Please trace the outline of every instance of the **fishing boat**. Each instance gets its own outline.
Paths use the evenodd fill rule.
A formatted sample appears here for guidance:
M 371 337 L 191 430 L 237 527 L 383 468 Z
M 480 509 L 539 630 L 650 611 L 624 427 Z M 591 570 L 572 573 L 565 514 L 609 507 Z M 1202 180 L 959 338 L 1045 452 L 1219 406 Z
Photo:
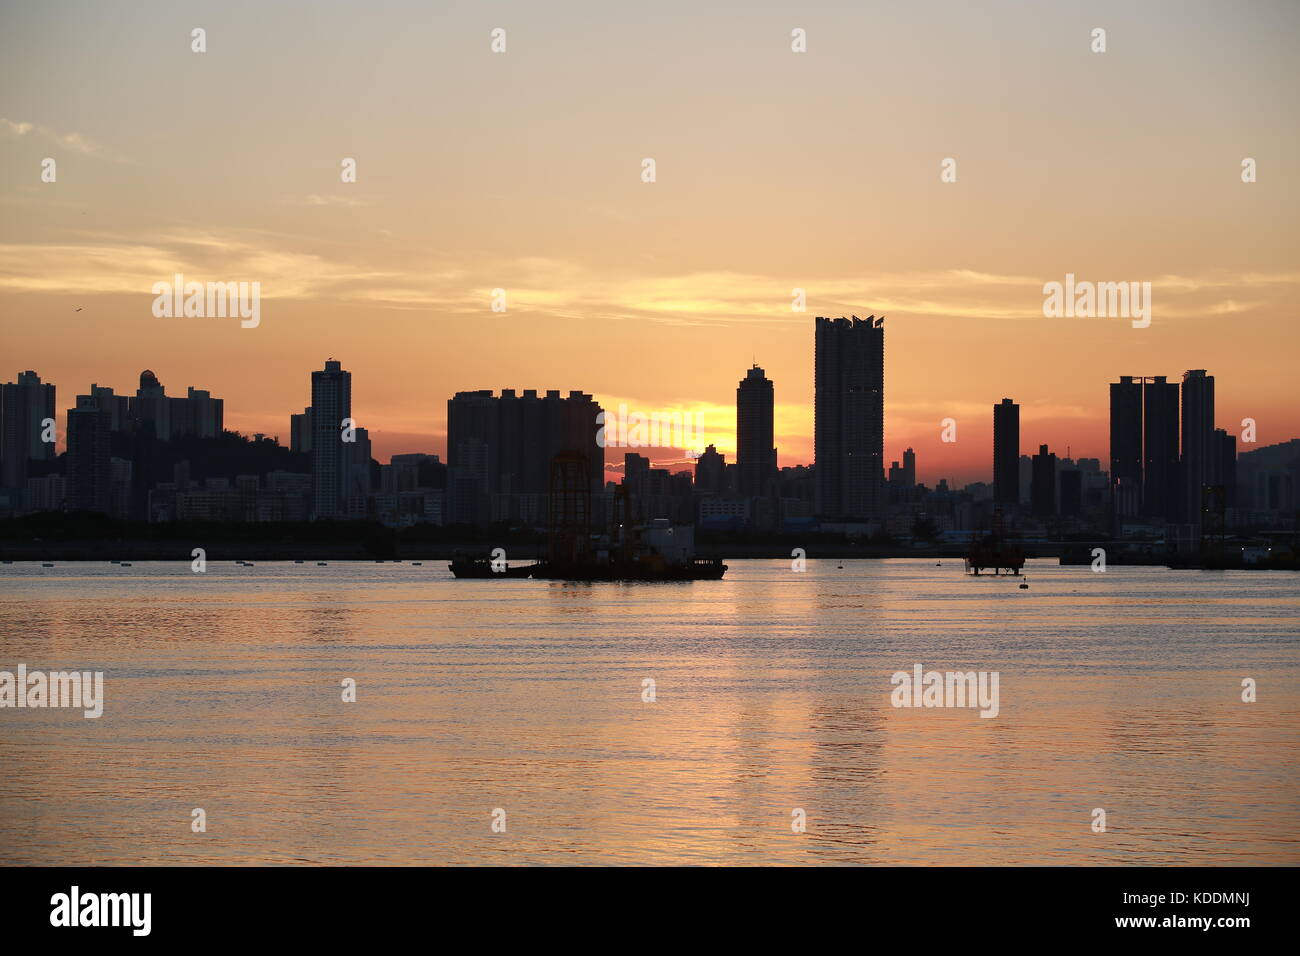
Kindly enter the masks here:
M 537 565 L 518 565 L 511 567 L 503 560 L 494 560 L 486 556 L 478 557 L 456 554 L 448 567 L 456 578 L 475 579 L 498 578 L 529 578 Z

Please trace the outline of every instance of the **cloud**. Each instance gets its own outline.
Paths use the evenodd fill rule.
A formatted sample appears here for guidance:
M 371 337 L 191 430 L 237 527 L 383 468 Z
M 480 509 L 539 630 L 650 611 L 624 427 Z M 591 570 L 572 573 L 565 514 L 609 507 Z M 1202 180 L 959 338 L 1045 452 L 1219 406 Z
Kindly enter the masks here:
M 67 243 L 0 244 L 0 290 L 54 293 L 147 293 L 153 284 L 178 272 L 198 281 L 260 281 L 263 297 L 376 305 L 391 309 L 464 316 L 486 315 L 495 289 L 506 289 L 509 312 L 577 321 L 651 322 L 664 325 L 732 327 L 761 322 L 805 325 L 812 315 L 880 315 L 906 319 L 1068 321 L 1042 317 L 1042 277 L 956 270 L 867 273 L 851 277 L 788 277 L 727 271 L 700 271 L 671 275 L 613 275 L 572 260 L 537 256 L 497 259 L 475 253 L 435 258 L 412 244 L 393 242 L 365 245 L 263 231 L 175 229 L 146 237 L 88 232 Z M 1218 273 L 1189 276 L 1166 275 L 1152 280 L 1155 321 L 1210 318 L 1279 307 L 1297 297 L 1300 274 Z M 294 201 L 327 205 L 354 201 L 345 197 L 308 196 Z M 792 289 L 806 290 L 807 312 L 791 311 Z
M 47 127 L 23 121 L 14 121 L 0 116 L 0 135 L 16 138 L 22 138 L 33 134 L 80 154 L 101 158 L 112 162 L 127 164 L 132 162 L 129 158 L 77 132 L 61 133 Z
M 354 208 L 372 205 L 372 201 L 364 197 L 336 195 L 328 195 L 310 194 L 305 196 L 290 196 L 282 197 L 278 202 L 282 205 L 305 207 L 345 207 Z

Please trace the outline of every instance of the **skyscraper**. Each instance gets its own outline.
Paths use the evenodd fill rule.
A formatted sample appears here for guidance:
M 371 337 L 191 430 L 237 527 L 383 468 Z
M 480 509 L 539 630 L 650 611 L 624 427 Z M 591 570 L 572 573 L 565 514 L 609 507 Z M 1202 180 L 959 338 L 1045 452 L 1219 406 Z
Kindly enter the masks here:
M 76 407 L 67 411 L 67 502 L 70 510 L 109 512 L 111 501 L 112 466 L 110 452 L 111 413 L 101 409 L 95 395 L 85 395 L 76 397 Z
M 1218 461 L 1217 469 L 1218 483 L 1224 487 L 1224 504 L 1229 507 L 1237 507 L 1237 470 L 1236 437 L 1223 429 L 1216 429 L 1214 434 Z
M 312 468 L 314 516 L 319 519 L 340 517 L 344 512 L 344 500 L 350 461 L 344 449 L 344 421 L 351 418 L 351 373 L 342 369 L 340 361 L 329 359 L 322 370 L 312 371 Z
M 994 429 L 993 451 L 994 493 L 994 503 L 1000 505 L 1018 505 L 1020 501 L 1019 478 L 1020 406 L 1007 397 L 993 407 Z
M 1149 517 L 1177 521 L 1181 510 L 1181 491 L 1178 484 L 1179 466 L 1179 395 L 1177 383 L 1167 382 L 1165 375 L 1144 380 L 1143 413 L 1143 446 L 1142 513 Z
M 552 459 L 561 452 L 574 452 L 586 458 L 589 487 L 593 493 L 603 488 L 604 452 L 598 441 L 600 407 L 589 394 L 575 390 L 562 397 L 559 390 L 548 390 L 543 397 L 535 390 L 503 389 L 499 398 L 490 390 L 460 392 L 448 401 L 448 485 L 455 493 L 453 523 L 486 522 L 496 513 L 502 520 L 545 521 Z
M 20 489 L 26 485 L 28 462 L 34 460 L 49 460 L 55 458 L 55 444 L 42 440 L 46 430 L 44 422 L 55 418 L 55 385 L 47 383 L 43 384 L 35 371 L 20 372 L 16 382 L 0 385 L 0 487 Z
M 1110 478 L 1113 486 L 1122 483 L 1125 493 L 1115 499 L 1126 502 L 1122 514 L 1140 508 L 1140 491 L 1142 479 L 1142 416 L 1143 406 L 1142 381 L 1132 376 L 1121 376 L 1119 383 L 1110 383 Z
M 1034 516 L 1044 518 L 1054 516 L 1057 510 L 1056 497 L 1056 474 L 1057 458 L 1055 454 L 1048 451 L 1048 446 L 1044 444 L 1039 446 L 1039 453 L 1032 458 L 1031 508 Z
M 311 408 L 307 406 L 302 414 L 291 414 L 290 431 L 290 449 L 296 453 L 310 453 L 312 446 L 312 419 Z
M 1182 468 L 1185 485 L 1184 513 L 1187 523 L 1200 525 L 1203 488 L 1217 483 L 1219 457 L 1216 453 L 1214 438 L 1214 376 L 1208 376 L 1204 369 L 1185 371 L 1182 382 Z
M 717 452 L 715 446 L 710 443 L 696 460 L 694 488 L 701 494 L 723 494 L 725 490 L 725 456 Z
M 816 512 L 825 519 L 882 520 L 884 513 L 884 387 L 884 319 L 872 316 L 865 320 L 853 318 L 815 318 L 815 353 L 814 452 L 816 467 Z
M 765 377 L 763 369 L 754 365 L 739 383 L 736 392 L 737 414 L 737 459 L 739 479 L 739 491 L 742 496 L 764 496 L 770 491 L 776 475 L 776 452 L 774 446 L 774 384 Z
M 170 405 L 165 394 L 165 388 L 152 370 L 146 369 L 140 373 L 139 385 L 136 395 L 130 399 L 130 416 L 135 427 L 142 432 L 152 431 L 153 437 L 166 442 L 170 436 Z
M 186 398 L 168 398 L 170 433 L 170 439 L 188 435 L 204 438 L 215 438 L 220 436 L 224 429 L 224 403 L 222 399 L 212 397 L 210 391 L 197 389 L 191 386 L 187 390 Z
M 903 456 L 901 474 L 901 479 L 904 486 L 909 489 L 914 488 L 916 484 L 916 457 L 913 449 L 910 447 L 904 451 Z
M 1168 382 L 1165 376 L 1145 377 L 1121 376 L 1119 382 L 1110 384 L 1110 434 L 1112 499 L 1117 517 L 1138 515 L 1169 520 L 1180 520 L 1181 490 L 1177 484 L 1179 436 L 1178 385 Z

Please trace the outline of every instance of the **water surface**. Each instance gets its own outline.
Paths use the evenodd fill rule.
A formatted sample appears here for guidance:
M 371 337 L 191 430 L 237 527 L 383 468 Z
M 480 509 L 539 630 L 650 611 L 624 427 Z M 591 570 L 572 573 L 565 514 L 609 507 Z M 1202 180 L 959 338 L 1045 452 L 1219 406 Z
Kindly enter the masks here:
M 966 578 L 956 560 L 810 561 L 804 574 L 782 561 L 733 561 L 724 581 L 669 584 L 567 584 L 521 580 L 453 581 L 444 563 L 213 564 L 201 575 L 184 563 L 13 565 L 0 567 L 0 668 L 103 670 L 106 704 L 98 721 L 71 710 L 0 710 L 0 862 L 61 864 L 344 863 L 1299 864 L 1300 575 L 1074 567 L 1031 561 L 1026 591 L 1009 578 Z M 1000 714 L 989 720 L 968 709 L 899 709 L 890 705 L 890 675 L 919 663 L 932 670 L 998 671 Z M 1258 681 L 1258 702 L 1242 703 L 1241 680 Z M 207 811 L 207 833 L 190 831 L 194 807 Z M 342 702 L 342 679 L 356 679 L 357 702 Z M 1093 808 L 1106 810 L 1107 833 L 1092 832 Z M 791 832 L 794 809 L 806 812 L 807 832 Z M 491 831 L 495 809 L 505 810 L 506 832 Z M 644 680 L 654 680 L 655 702 L 642 701 Z

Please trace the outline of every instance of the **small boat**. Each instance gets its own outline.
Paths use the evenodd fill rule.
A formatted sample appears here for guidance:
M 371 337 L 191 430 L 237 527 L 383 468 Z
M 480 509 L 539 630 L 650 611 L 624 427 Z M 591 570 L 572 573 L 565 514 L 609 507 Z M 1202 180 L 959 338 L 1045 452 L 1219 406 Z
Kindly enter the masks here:
M 328 565 L 327 564 L 326 562 L 317 562 L 316 566 L 320 567 L 324 567 Z
M 299 565 L 304 564 L 304 560 L 298 559 L 294 561 L 294 563 Z
M 487 558 L 472 558 L 459 556 L 452 559 L 448 567 L 456 578 L 529 578 L 537 565 L 518 565 L 512 568 L 507 564 L 500 570 L 494 570 L 492 561 Z
M 412 566 L 422 566 L 422 562 L 412 562 Z
M 131 562 L 122 561 L 118 563 L 120 567 L 130 567 L 132 566 Z
M 53 568 L 55 564 L 47 562 L 43 562 L 41 567 L 49 568 Z

